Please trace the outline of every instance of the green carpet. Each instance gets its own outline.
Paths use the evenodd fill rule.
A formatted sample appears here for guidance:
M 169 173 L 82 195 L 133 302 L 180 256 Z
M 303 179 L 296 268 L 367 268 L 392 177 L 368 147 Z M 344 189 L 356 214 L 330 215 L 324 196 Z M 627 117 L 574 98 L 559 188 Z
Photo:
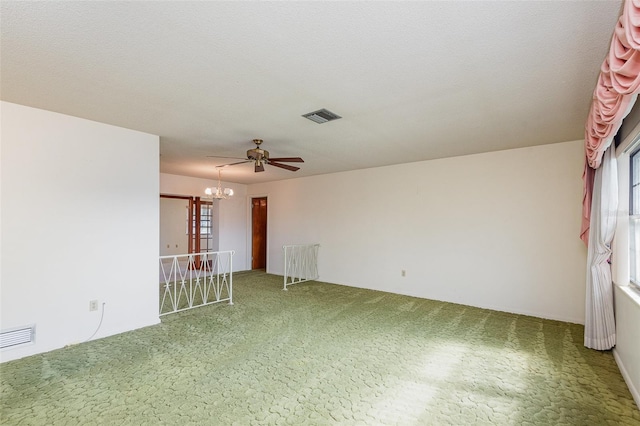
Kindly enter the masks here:
M 584 349 L 582 326 L 355 288 L 319 283 L 302 283 L 282 292 L 282 277 L 250 272 L 234 275 L 234 305 L 218 304 L 163 317 L 162 324 L 0 365 L 1 424 L 6 425 L 235 425 L 432 425 L 496 424 L 501 425 L 640 425 L 640 415 L 610 353 Z

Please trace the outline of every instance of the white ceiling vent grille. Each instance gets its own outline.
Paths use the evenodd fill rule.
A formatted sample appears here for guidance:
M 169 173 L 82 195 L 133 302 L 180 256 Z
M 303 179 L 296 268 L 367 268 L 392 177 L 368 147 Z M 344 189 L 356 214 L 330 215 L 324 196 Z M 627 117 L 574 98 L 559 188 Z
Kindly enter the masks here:
M 35 342 L 35 325 L 30 325 L 32 326 L 22 327 L 4 330 L 0 332 L 0 349 L 5 349 L 15 347 L 26 344 Z
M 320 109 L 320 110 L 309 113 L 302 115 L 304 117 L 319 124 L 325 123 L 331 121 L 342 118 L 336 114 L 332 112 L 325 109 Z

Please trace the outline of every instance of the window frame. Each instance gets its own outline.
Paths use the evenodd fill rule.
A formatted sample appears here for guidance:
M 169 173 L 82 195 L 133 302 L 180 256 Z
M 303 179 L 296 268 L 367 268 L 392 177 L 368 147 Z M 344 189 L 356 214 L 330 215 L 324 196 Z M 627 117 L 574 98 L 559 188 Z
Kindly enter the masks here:
M 640 260 L 638 260 L 640 248 L 637 243 L 637 238 L 632 234 L 636 229 L 640 228 L 640 146 L 636 146 L 629 156 L 629 224 L 628 228 L 629 236 L 629 279 L 630 283 L 640 289 Z M 634 166 L 634 161 L 637 163 Z

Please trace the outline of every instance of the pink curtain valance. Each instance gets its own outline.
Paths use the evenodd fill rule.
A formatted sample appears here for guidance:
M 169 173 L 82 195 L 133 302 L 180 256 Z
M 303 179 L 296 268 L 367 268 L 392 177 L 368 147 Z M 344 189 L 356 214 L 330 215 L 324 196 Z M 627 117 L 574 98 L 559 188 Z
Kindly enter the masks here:
M 583 175 L 584 187 L 581 238 L 588 245 L 588 235 L 590 215 L 590 204 L 594 174 L 592 169 L 596 169 L 600 166 L 603 154 L 610 145 L 624 118 L 633 106 L 640 90 L 640 0 L 626 0 L 613 34 L 609 53 L 602 64 L 585 128 L 585 151 L 586 155 L 585 168 Z
M 624 17 L 624 22 L 623 27 L 625 31 L 626 39 L 631 47 L 636 50 L 640 50 L 640 1 L 634 0 L 625 3 L 625 7 L 623 15 Z
M 593 96 L 592 102 L 585 129 L 585 140 L 586 154 L 589 166 L 595 169 L 599 167 L 603 154 L 611 143 L 612 139 L 619 129 L 623 119 L 628 113 L 640 91 L 640 0 L 627 0 L 624 5 L 623 12 L 619 18 L 612 37 L 609 53 L 603 62 Z
M 637 49 L 633 48 L 627 37 L 627 33 L 622 22 L 624 15 L 618 21 L 612 40 L 610 51 L 608 56 L 612 82 L 615 91 L 621 94 L 630 94 L 636 92 L 640 84 L 640 79 L 638 73 L 638 68 L 640 65 L 640 53 Z

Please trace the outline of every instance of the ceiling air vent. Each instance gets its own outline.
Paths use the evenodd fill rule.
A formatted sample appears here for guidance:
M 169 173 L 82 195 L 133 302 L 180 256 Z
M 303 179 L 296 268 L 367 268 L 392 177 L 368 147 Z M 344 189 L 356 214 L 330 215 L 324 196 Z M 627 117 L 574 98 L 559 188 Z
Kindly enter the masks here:
M 319 124 L 325 123 L 329 121 L 334 121 L 332 120 L 340 119 L 341 117 L 332 112 L 325 109 L 320 109 L 320 110 L 309 113 L 302 115 L 304 117 Z

